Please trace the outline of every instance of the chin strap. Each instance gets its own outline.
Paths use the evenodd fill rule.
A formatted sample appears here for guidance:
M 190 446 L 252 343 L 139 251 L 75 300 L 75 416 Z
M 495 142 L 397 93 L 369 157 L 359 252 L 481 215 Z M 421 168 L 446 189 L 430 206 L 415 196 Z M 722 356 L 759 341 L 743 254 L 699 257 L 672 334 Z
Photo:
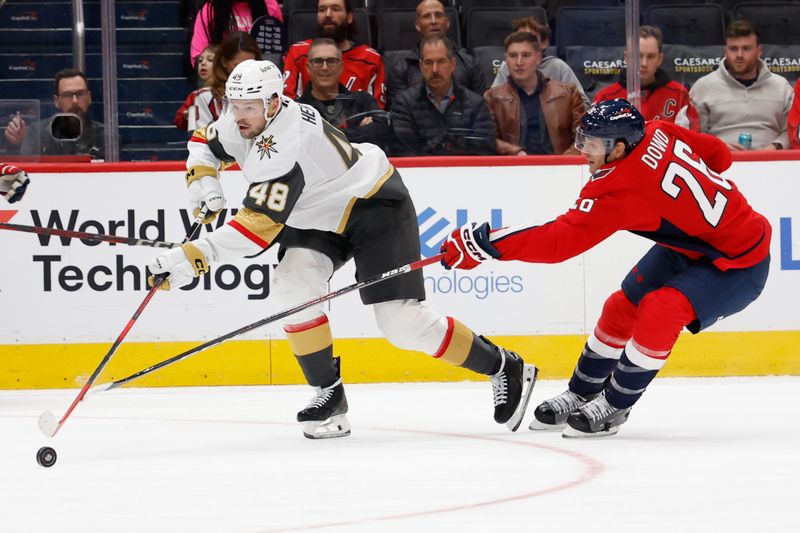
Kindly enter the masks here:
M 271 101 L 272 97 L 270 97 L 265 106 L 265 112 L 264 116 L 266 121 L 264 128 L 265 131 L 271 123 L 277 116 L 283 108 L 282 96 L 278 95 L 278 106 L 275 113 L 272 117 L 267 116 L 269 112 L 269 101 Z M 273 96 L 277 94 L 276 92 Z

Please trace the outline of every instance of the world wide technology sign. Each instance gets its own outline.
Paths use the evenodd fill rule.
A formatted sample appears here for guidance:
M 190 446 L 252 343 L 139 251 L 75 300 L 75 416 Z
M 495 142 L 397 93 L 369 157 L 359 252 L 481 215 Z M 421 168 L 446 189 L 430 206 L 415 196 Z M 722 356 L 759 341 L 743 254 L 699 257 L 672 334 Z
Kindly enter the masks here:
M 4 231 L 0 231 L 0 314 L 0 344 L 112 342 L 145 295 L 148 260 L 160 250 Z M 490 335 L 580 334 L 591 330 L 604 301 L 651 242 L 625 233 L 614 236 L 593 250 L 559 265 L 537 265 L 495 261 L 471 271 L 447 271 L 437 264 L 424 268 L 428 305 Z M 184 180 L 181 172 L 37 174 L 22 204 L 1 204 L 0 221 L 180 242 L 193 220 L 187 208 Z M 414 199 L 419 222 L 422 256 L 434 256 L 448 233 L 466 221 L 490 221 L 493 227 L 546 222 L 572 206 L 586 177 L 586 166 L 406 168 L 400 170 Z M 157 293 L 127 338 L 131 341 L 201 341 L 214 337 L 283 310 L 281 304 L 270 297 L 269 287 L 278 256 L 272 249 L 254 258 L 213 266 L 211 272 L 186 289 Z M 756 208 L 767 215 L 774 228 L 772 276 L 762 297 L 744 312 L 713 327 L 722 331 L 798 330 L 800 323 L 791 295 L 800 294 L 800 211 L 793 199 L 800 163 L 794 162 L 737 163 L 726 175 L 735 181 Z M 381 337 L 369 307 L 354 292 L 333 300 L 328 306 L 334 335 L 348 338 Z M 246 187 L 239 172 L 225 172 L 222 179 L 229 208 L 201 231 L 209 233 L 233 217 Z M 331 291 L 354 283 L 354 267 L 348 263 L 330 281 Z M 247 334 L 252 339 L 284 335 L 277 323 Z

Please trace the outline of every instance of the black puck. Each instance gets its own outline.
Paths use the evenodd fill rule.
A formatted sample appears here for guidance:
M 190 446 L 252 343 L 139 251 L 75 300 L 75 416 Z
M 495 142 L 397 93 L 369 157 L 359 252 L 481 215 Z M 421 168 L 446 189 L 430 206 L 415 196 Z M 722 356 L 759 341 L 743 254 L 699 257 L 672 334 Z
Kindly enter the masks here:
M 57 457 L 56 451 L 52 448 L 46 446 L 39 449 L 36 456 L 37 463 L 42 466 L 48 468 L 52 466 L 56 463 Z

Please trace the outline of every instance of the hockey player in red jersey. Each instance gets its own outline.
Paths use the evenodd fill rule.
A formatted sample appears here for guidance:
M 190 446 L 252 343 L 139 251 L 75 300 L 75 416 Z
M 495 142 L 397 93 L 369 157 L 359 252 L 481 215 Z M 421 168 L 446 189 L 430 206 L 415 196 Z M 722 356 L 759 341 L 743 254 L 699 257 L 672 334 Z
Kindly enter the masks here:
M 724 317 L 742 310 L 759 296 L 768 276 L 771 228 L 765 217 L 754 211 L 733 183 L 719 175 L 731 165 L 731 154 L 723 142 L 711 136 L 690 131 L 665 121 L 645 122 L 641 114 L 627 101 L 618 99 L 595 104 L 583 117 L 577 132 L 576 147 L 586 156 L 592 174 L 572 208 L 554 220 L 540 226 L 524 226 L 490 230 L 488 224 L 468 224 L 455 231 L 442 246 L 445 267 L 469 269 L 490 258 L 540 263 L 558 263 L 588 250 L 616 232 L 624 229 L 657 242 L 624 278 L 621 288 L 606 299 L 600 319 L 581 353 L 567 391 L 540 404 L 535 411 L 531 429 L 564 429 L 564 437 L 612 436 L 627 419 L 631 409 L 667 359 L 683 327 L 695 334 Z
M 383 59 L 378 52 L 365 44 L 359 44 L 352 39 L 353 15 L 349 0 L 320 0 L 317 6 L 318 36 L 333 39 L 342 51 L 343 70 L 339 82 L 350 91 L 366 91 L 373 96 L 381 108 L 385 108 L 385 77 Z M 295 100 L 302 95 L 310 80 L 307 74 L 308 55 L 313 39 L 309 39 L 293 44 L 289 49 L 284 59 L 284 95 Z

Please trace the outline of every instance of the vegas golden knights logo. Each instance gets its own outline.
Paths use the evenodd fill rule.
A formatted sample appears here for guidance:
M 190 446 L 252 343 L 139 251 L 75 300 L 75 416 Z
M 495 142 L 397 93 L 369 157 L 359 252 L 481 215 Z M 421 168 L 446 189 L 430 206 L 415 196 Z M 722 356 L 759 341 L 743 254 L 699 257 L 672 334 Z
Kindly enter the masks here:
M 256 141 L 256 145 L 259 155 L 259 159 L 262 160 L 265 154 L 271 160 L 271 153 L 278 153 L 278 151 L 275 147 L 277 144 L 275 140 L 273 139 L 273 135 L 269 135 L 268 137 L 262 137 Z

